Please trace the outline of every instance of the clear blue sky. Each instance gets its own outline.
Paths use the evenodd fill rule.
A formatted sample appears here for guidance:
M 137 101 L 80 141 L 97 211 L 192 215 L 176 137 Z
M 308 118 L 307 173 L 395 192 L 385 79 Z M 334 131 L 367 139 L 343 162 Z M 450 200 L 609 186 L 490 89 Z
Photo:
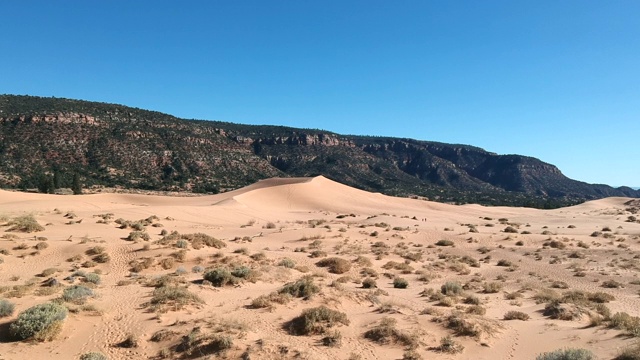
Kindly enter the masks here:
M 16 0 L 0 2 L 0 93 L 64 97 L 116 103 L 169 113 L 181 117 L 255 124 L 273 124 L 325 129 L 341 133 L 383 135 L 475 145 L 500 154 L 524 154 L 557 165 L 566 176 L 593 183 L 640 186 L 640 1 L 556 1 L 454 1 L 375 1 L 236 0 L 220 1 L 126 1 Z

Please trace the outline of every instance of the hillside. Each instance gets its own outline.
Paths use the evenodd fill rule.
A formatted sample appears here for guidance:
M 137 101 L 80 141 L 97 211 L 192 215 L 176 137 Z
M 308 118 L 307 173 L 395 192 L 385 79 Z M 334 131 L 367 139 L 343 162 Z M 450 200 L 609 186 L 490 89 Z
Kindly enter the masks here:
M 75 175 L 85 188 L 95 185 L 153 190 L 212 192 L 235 189 L 270 177 L 299 177 L 320 175 L 360 189 L 400 196 L 422 196 L 438 201 L 464 203 L 472 202 L 495 205 L 519 205 L 539 207 L 554 207 L 611 196 L 640 197 L 640 190 L 588 184 L 567 178 L 554 166 L 534 158 L 517 155 L 498 155 L 473 146 L 447 144 L 409 139 L 341 135 L 326 131 L 273 126 L 255 126 L 212 121 L 184 120 L 170 115 L 118 105 L 65 99 L 2 95 L 0 102 L 0 187 L 29 189 L 38 187 L 45 191 L 61 187 L 71 187 Z

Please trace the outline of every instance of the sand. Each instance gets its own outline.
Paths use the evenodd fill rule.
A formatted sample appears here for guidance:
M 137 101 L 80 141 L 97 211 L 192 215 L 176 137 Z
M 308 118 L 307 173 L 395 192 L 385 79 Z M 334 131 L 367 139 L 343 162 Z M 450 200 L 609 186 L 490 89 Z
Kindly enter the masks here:
M 589 349 L 600 359 L 609 359 L 636 341 L 627 330 L 591 324 L 598 309 L 593 303 L 564 305 L 580 312 L 571 320 L 554 319 L 544 312 L 547 302 L 536 301 L 536 295 L 551 290 L 558 296 L 569 291 L 612 294 L 615 299 L 605 304 L 612 314 L 622 312 L 639 316 L 640 222 L 628 222 L 632 210 L 626 198 L 609 198 L 562 209 L 546 210 L 471 205 L 457 206 L 413 199 L 398 198 L 357 190 L 322 177 L 265 180 L 239 190 L 211 196 L 181 197 L 123 194 L 100 194 L 65 196 L 0 191 L 0 259 L 0 297 L 15 303 L 14 314 L 0 319 L 0 359 L 76 359 L 88 352 L 102 352 L 110 359 L 193 358 L 207 357 L 266 359 L 401 359 L 403 355 L 434 359 L 534 359 L 540 353 L 568 347 Z M 60 302 L 71 309 L 57 337 L 49 342 L 20 341 L 10 336 L 9 327 L 21 311 L 49 301 Z M 292 335 L 286 324 L 304 310 L 322 305 L 346 314 L 350 324 L 331 327 L 326 334 Z M 321 291 L 307 298 L 295 298 L 263 308 L 252 308 L 251 302 L 305 276 L 310 276 Z M 153 307 L 150 303 L 158 279 L 165 274 L 164 280 L 183 287 L 203 300 L 199 303 Z M 203 272 L 218 267 L 236 268 L 241 265 L 253 270 L 254 276 L 219 288 L 203 281 Z M 396 319 L 395 327 L 412 341 L 379 343 L 363 336 L 385 317 Z M 162 240 L 161 232 L 185 234 L 202 233 L 223 241 L 225 248 L 193 246 L 193 241 Z M 339 275 L 315 264 L 324 257 L 310 257 L 315 250 L 349 261 L 351 268 Z M 60 300 L 65 288 L 80 284 L 92 288 L 96 294 L 81 305 Z M 36 232 L 9 231 L 11 219 L 30 213 L 45 230 Z M 127 240 L 133 228 L 122 228 L 115 220 L 148 221 L 138 225 L 150 239 Z M 473 335 L 454 331 L 447 320 L 451 313 L 473 325 Z M 442 284 L 457 281 L 465 291 L 456 297 L 440 295 Z M 441 352 L 441 338 L 448 336 L 465 349 L 457 353 Z M 110 258 L 105 263 L 85 263 L 95 257 L 86 252 L 99 245 Z M 78 271 L 99 273 L 100 284 L 89 283 L 81 276 L 65 279 Z M 502 319 L 508 311 L 519 311 L 531 317 L 528 321 Z M 378 289 L 364 289 L 361 280 L 374 277 Z M 203 340 L 186 346 L 182 338 L 198 327 L 191 337 Z M 338 346 L 325 346 L 322 341 L 328 334 L 339 340 Z M 393 288 L 395 278 L 407 279 L 408 288 Z M 59 286 L 47 287 L 41 283 L 51 277 L 59 281 Z M 169 332 L 161 341 L 152 341 L 152 336 L 162 330 Z M 154 261 L 146 268 L 133 266 L 146 258 Z M 454 246 L 435 246 L 439 240 L 451 240 Z M 121 343 L 131 335 L 134 347 Z M 612 279 L 618 287 L 603 287 Z M 219 339 L 232 340 L 220 346 Z M 480 303 L 476 308 L 464 301 Z

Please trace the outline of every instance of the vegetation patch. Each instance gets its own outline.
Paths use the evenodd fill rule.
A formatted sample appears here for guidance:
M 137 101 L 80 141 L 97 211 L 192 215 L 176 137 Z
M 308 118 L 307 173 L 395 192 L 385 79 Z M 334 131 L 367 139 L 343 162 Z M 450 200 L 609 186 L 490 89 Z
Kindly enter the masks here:
M 407 333 L 396 328 L 397 321 L 394 319 L 389 317 L 385 317 L 375 326 L 364 333 L 364 337 L 381 345 L 392 344 L 400 344 L 409 348 L 415 348 L 418 346 L 419 340 L 417 336 Z
M 49 341 L 55 338 L 61 330 L 63 322 L 68 314 L 67 308 L 61 305 L 52 303 L 47 303 L 34 306 L 26 310 L 19 314 L 15 322 L 12 323 L 9 328 L 11 335 L 22 340 L 31 339 L 38 341 Z
M 351 268 L 351 262 L 341 258 L 335 257 L 327 258 L 320 260 L 315 264 L 320 267 L 324 267 L 328 268 L 329 272 L 336 274 L 342 274 L 348 272 Z
M 304 335 L 323 334 L 330 328 L 340 325 L 349 325 L 349 321 L 346 314 L 329 308 L 325 306 L 318 307 L 304 310 L 302 314 L 286 323 L 285 323 L 284 327 L 291 335 Z

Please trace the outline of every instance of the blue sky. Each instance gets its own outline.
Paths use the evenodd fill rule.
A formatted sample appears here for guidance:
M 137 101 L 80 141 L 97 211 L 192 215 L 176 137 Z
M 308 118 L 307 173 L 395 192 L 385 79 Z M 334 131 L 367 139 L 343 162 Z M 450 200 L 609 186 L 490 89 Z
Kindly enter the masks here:
M 475 145 L 497 153 L 530 155 L 558 166 L 568 177 L 592 183 L 640 186 L 640 1 L 484 1 L 378 1 L 374 0 L 304 1 L 231 1 L 75 1 L 0 1 L 0 50 L 0 93 L 64 97 L 116 103 L 165 112 L 181 117 L 258 124 L 273 124 L 323 129 L 348 134 L 384 135 Z

